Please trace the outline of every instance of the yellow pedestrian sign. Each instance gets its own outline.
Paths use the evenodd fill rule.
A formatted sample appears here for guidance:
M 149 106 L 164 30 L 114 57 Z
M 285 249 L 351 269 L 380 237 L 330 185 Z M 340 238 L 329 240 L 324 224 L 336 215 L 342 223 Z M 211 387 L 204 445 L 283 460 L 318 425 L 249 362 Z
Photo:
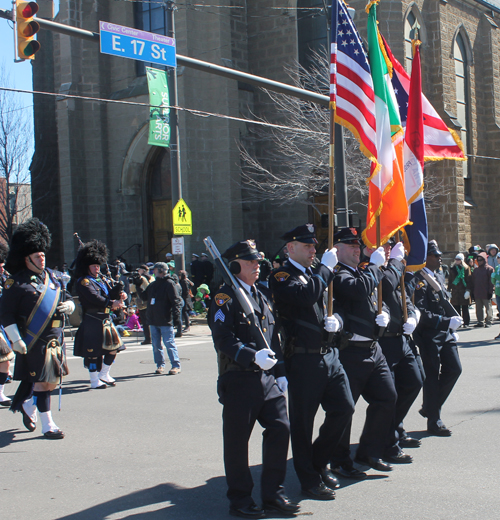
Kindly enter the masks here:
M 191 211 L 183 199 L 180 199 L 177 203 L 173 209 L 173 235 L 192 235 L 192 213 Z

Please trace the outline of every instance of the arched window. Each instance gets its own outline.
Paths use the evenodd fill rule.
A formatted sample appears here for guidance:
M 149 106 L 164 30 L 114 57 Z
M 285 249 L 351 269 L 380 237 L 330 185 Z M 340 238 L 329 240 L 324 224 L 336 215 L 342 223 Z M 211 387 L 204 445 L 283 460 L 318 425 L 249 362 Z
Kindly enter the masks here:
M 409 11 L 409 12 L 405 20 L 404 28 L 405 48 L 405 68 L 408 73 L 411 74 L 411 64 L 413 59 L 412 46 L 412 41 L 415 37 L 415 33 L 414 26 L 417 19 L 413 11 Z
M 468 69 L 466 45 L 464 38 L 460 33 L 457 33 L 453 47 L 453 54 L 455 66 L 456 92 L 456 105 L 457 119 L 461 126 L 460 135 L 464 148 L 464 154 L 467 154 L 470 149 L 470 103 L 469 90 Z M 462 166 L 464 179 L 464 191 L 466 199 L 471 197 L 471 179 L 469 161 L 461 162 Z
M 329 49 L 329 45 L 327 45 L 327 26 L 329 13 L 325 14 L 324 9 L 325 4 L 323 0 L 297 0 L 297 20 L 298 42 L 298 51 L 299 63 L 308 70 L 312 62 L 311 55 L 313 50 L 322 54 L 325 49 Z

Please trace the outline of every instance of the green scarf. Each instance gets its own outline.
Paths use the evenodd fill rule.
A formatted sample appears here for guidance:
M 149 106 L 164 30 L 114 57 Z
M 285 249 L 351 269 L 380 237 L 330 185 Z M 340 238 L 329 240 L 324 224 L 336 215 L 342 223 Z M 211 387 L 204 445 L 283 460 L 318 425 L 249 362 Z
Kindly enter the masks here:
M 461 280 L 466 288 L 466 283 L 464 277 L 465 272 L 465 268 L 462 266 L 455 265 L 457 271 L 457 275 L 453 282 L 452 281 L 453 285 L 458 285 L 458 284 Z

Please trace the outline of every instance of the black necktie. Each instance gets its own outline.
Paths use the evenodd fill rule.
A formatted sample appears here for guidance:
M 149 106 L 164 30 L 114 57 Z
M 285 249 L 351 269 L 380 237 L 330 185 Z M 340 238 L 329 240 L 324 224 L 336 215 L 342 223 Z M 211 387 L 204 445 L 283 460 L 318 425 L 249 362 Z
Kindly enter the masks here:
M 311 277 L 313 276 L 312 270 L 310 268 L 306 268 L 306 274 Z
M 253 286 L 252 285 L 251 290 L 252 296 L 260 309 L 262 312 L 262 307 L 261 303 L 257 289 Z

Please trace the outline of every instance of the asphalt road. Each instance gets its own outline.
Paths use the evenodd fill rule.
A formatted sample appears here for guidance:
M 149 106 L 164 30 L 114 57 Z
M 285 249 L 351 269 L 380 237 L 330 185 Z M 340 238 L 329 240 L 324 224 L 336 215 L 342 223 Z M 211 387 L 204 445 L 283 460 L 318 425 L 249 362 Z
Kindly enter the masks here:
M 30 433 L 23 427 L 21 416 L 0 409 L 0 448 L 1 461 L 0 510 L 2 519 L 69 519 L 73 520 L 102 519 L 193 520 L 229 518 L 222 458 L 221 409 L 216 393 L 216 359 L 208 328 L 198 324 L 178 342 L 183 372 L 178 376 L 156 375 L 150 346 L 141 346 L 136 338 L 127 338 L 127 350 L 119 355 L 111 373 L 118 381 L 117 387 L 104 390 L 89 390 L 87 374 L 80 358 L 69 357 L 70 374 L 65 380 L 61 412 L 57 410 L 58 400 L 56 394 L 52 399 L 53 414 L 57 425 L 66 432 L 66 439 L 55 441 L 45 440 L 38 431 Z M 500 343 L 492 339 L 500 332 L 498 320 L 492 328 L 467 330 L 460 333 L 460 353 L 464 371 L 443 410 L 443 420 L 454 431 L 451 438 L 428 437 L 425 431 L 426 423 L 418 414 L 419 398 L 407 417 L 406 428 L 411 434 L 422 439 L 422 447 L 406 451 L 414 456 L 414 464 L 395 467 L 393 473 L 383 474 L 370 470 L 368 479 L 362 482 L 342 481 L 335 502 L 319 502 L 302 498 L 290 458 L 286 486 L 290 498 L 301 501 L 301 516 L 312 516 L 319 520 L 337 518 L 344 520 L 410 519 L 414 520 L 493 519 L 500 517 L 500 451 L 497 445 L 500 427 Z M 261 457 L 261 427 L 257 425 L 251 438 L 250 459 L 256 485 L 253 496 L 259 501 L 259 477 Z M 352 441 L 357 442 L 364 417 L 364 403 L 359 401 L 355 415 Z M 6 387 L 7 395 L 14 394 L 16 382 Z M 73 352 L 71 340 L 67 352 Z

